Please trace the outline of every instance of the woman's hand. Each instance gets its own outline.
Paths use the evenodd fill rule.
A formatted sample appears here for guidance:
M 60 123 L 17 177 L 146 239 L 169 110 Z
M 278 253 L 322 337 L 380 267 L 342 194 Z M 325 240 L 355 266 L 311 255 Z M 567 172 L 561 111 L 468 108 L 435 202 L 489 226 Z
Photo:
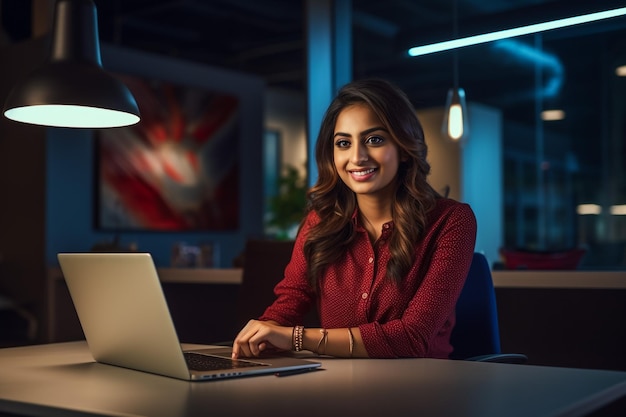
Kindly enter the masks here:
M 233 343 L 233 351 L 232 355 L 233 359 L 241 357 L 256 357 L 269 348 L 274 348 L 282 350 L 291 350 L 292 346 L 292 336 L 293 328 L 278 325 L 275 321 L 266 321 L 250 320 L 246 325 L 239 333 Z

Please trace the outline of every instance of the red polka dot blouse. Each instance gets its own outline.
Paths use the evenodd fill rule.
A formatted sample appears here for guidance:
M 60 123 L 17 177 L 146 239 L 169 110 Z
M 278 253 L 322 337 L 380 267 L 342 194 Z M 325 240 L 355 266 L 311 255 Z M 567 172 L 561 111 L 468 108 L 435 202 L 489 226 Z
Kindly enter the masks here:
M 452 351 L 450 335 L 455 322 L 455 306 L 468 272 L 474 250 L 476 234 L 476 219 L 469 205 L 441 197 L 432 211 L 423 238 L 416 244 L 414 263 L 407 276 L 397 285 L 386 278 L 386 266 L 389 259 L 388 241 L 393 229 L 393 222 L 385 223 L 382 236 L 372 245 L 365 229 L 358 224 L 356 229 L 357 237 L 339 262 L 330 266 L 320 280 L 318 293 L 311 291 L 306 278 L 307 264 L 303 252 L 307 230 L 320 220 L 315 213 L 310 213 L 296 240 L 291 259 L 284 272 L 284 277 L 275 288 L 276 301 L 262 314 L 261 320 L 274 320 L 283 325 L 298 325 L 313 305 L 317 306 L 321 326 L 328 328 L 359 327 L 365 347 L 371 358 L 420 357 L 447 358 Z

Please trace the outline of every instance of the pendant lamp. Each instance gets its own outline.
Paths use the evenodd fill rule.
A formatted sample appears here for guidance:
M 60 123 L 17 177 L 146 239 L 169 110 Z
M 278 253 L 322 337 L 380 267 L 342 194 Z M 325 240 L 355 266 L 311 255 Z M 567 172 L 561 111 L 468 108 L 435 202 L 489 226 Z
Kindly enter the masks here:
M 468 134 L 468 115 L 465 97 L 465 93 L 464 89 L 459 87 L 458 53 L 455 49 L 453 53 L 454 62 L 453 60 L 453 88 L 449 89 L 447 94 L 442 131 L 445 136 L 455 141 L 460 141 L 466 138 Z M 457 0 L 454 0 L 453 13 L 454 38 L 458 36 Z
M 446 135 L 452 140 L 459 141 L 463 139 L 467 136 L 468 130 L 467 110 L 464 89 L 456 86 L 448 90 L 446 102 L 443 127 Z
M 15 86 L 9 94 L 4 105 L 4 114 L 7 118 L 20 122 L 47 126 L 81 128 L 106 128 L 132 125 L 139 121 L 139 112 L 137 104 L 129 89 L 118 79 L 104 71 L 101 60 L 96 7 L 92 0 L 58 0 L 55 7 L 50 55 L 46 62 L 21 83 Z

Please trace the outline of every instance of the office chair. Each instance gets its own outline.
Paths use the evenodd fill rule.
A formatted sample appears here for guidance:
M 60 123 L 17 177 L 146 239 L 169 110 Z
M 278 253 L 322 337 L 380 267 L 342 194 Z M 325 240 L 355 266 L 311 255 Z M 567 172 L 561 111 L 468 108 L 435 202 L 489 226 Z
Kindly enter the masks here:
M 251 319 L 259 317 L 274 300 L 275 296 L 273 290 L 275 286 L 284 276 L 284 270 L 291 257 L 294 241 L 287 241 L 264 239 L 248 239 L 244 251 L 242 285 L 241 283 L 237 304 L 236 323 L 239 329 Z M 308 327 L 318 327 L 317 311 L 311 311 L 305 318 L 304 325 Z
M 501 352 L 495 292 L 490 269 L 484 254 L 474 253 L 470 269 L 456 307 L 456 324 L 451 335 L 451 343 L 454 348 L 451 358 L 457 359 L 488 362 L 511 363 L 527 363 L 527 358 L 524 354 L 506 353 Z

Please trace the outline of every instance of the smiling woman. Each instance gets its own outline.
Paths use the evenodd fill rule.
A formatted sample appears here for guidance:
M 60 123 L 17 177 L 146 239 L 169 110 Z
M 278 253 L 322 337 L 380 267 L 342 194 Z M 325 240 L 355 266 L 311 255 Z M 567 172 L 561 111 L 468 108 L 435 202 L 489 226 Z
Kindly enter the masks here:
M 476 223 L 473 211 L 468 205 L 440 196 L 426 181 L 430 171 L 422 127 L 406 95 L 392 84 L 380 79 L 367 79 L 350 83 L 343 87 L 327 109 L 316 143 L 318 179 L 307 195 L 307 212 L 296 239 L 291 259 L 285 270 L 284 277 L 275 287 L 276 301 L 256 320 L 252 320 L 241 330 L 234 343 L 234 356 L 256 356 L 269 349 L 292 350 L 310 350 L 320 354 L 343 357 L 425 357 L 448 358 L 451 352 L 450 335 L 455 322 L 454 309 L 472 259 L 476 234 Z M 306 328 L 302 326 L 306 313 L 316 306 L 322 328 Z

